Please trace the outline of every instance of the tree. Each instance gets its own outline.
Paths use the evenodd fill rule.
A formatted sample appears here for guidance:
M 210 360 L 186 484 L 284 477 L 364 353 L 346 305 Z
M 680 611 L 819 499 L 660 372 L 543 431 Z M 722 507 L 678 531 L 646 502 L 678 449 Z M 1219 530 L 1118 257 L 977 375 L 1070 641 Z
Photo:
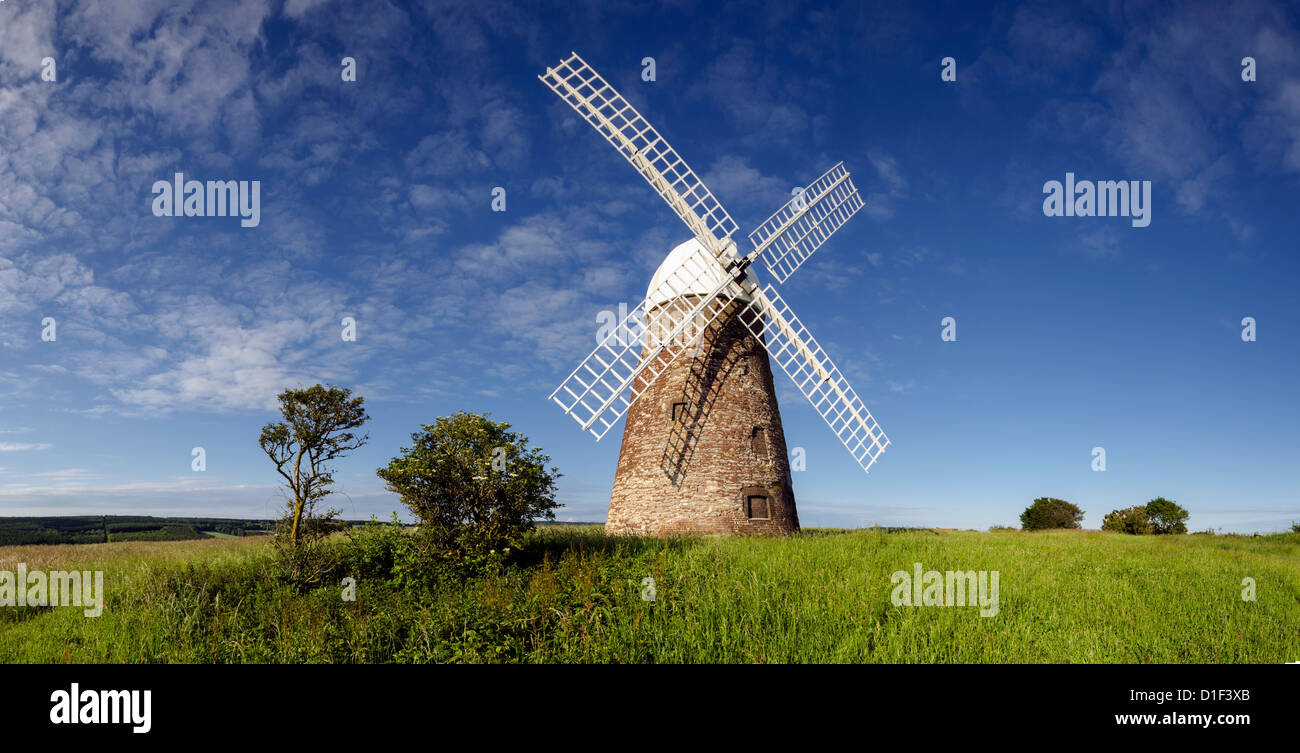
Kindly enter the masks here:
M 305 526 L 319 523 L 314 514 L 317 503 L 328 494 L 334 478 L 328 463 L 365 444 L 369 436 L 357 436 L 351 432 L 368 421 L 361 397 L 352 398 L 350 389 L 317 385 L 309 388 L 287 389 L 277 397 L 284 421 L 268 423 L 263 427 L 259 441 L 262 449 L 275 464 L 277 472 L 285 479 L 288 490 L 289 544 L 293 547 L 300 545 Z
M 1147 503 L 1146 510 L 1149 517 L 1155 534 L 1185 534 L 1187 530 L 1185 523 L 1189 516 L 1189 512 L 1172 501 L 1159 496 Z
M 461 562 L 518 544 L 522 536 L 534 527 L 534 519 L 554 519 L 554 497 L 558 468 L 546 469 L 550 459 L 539 447 L 529 445 L 527 437 L 510 430 L 510 423 L 490 421 L 486 415 L 460 411 L 449 417 L 442 417 L 411 436 L 414 444 L 376 473 L 392 491 L 398 493 L 420 522 L 420 538 L 437 556 Z
M 1037 530 L 1058 528 L 1075 529 L 1080 528 L 1080 522 L 1084 516 L 1084 512 L 1075 505 L 1064 500 L 1053 498 L 1037 498 L 1020 516 L 1023 530 Z
M 1153 533 L 1153 528 L 1149 518 L 1147 507 L 1139 505 L 1124 509 L 1113 510 L 1103 518 L 1102 530 L 1113 531 L 1134 535 L 1144 535 Z

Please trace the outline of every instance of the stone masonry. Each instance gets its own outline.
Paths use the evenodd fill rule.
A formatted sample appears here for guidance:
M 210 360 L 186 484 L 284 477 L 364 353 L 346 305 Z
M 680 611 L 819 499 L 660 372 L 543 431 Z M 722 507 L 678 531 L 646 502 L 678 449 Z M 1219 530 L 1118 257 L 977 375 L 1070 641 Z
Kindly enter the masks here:
M 736 303 L 703 334 L 697 348 L 693 344 L 642 393 L 628 411 L 605 531 L 613 535 L 780 534 L 800 530 L 791 483 L 787 450 L 766 350 L 734 315 Z M 665 323 L 655 321 L 656 311 L 651 311 L 647 322 L 651 331 Z

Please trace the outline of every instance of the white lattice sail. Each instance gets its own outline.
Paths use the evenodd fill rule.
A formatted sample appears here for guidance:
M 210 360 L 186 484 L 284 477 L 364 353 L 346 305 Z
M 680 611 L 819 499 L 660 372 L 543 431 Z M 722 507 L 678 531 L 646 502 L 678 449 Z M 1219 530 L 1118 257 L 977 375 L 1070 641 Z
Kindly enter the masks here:
M 754 302 L 741 313 L 741 320 L 755 337 L 762 340 L 770 356 L 792 380 L 863 469 L 867 471 L 889 444 L 889 440 L 846 379 L 821 347 L 776 292 L 770 284 L 759 290 Z
M 540 79 L 604 136 L 642 175 L 687 225 L 695 236 L 716 256 L 721 257 L 726 242 L 739 228 L 720 203 L 680 156 L 626 99 L 574 52 L 569 57 L 550 69 Z
M 795 271 L 849 219 L 863 207 L 864 203 L 843 164 L 840 162 L 807 187 L 749 234 L 749 238 L 764 265 L 777 281 L 782 283 Z

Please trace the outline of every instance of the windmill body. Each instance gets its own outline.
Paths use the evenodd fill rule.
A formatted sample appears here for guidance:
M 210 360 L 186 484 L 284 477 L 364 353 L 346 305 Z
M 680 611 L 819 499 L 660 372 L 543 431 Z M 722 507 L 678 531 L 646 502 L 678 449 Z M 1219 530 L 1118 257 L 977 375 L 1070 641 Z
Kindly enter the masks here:
M 605 531 L 615 535 L 666 535 L 794 532 L 799 527 L 784 436 L 770 364 L 759 333 L 751 333 L 736 313 L 754 300 L 744 292 L 708 327 L 699 322 L 683 331 L 682 342 L 685 352 L 663 371 L 628 410 Z M 670 333 L 680 320 L 673 299 L 657 293 L 661 283 L 682 266 L 699 264 L 702 269 L 719 269 L 702 245 L 693 239 L 674 248 L 652 279 L 646 298 L 650 302 L 645 329 L 650 333 Z M 688 299 L 704 296 L 721 280 L 708 276 L 682 295 Z M 656 337 L 650 336 L 641 356 L 644 360 Z M 748 269 L 747 282 L 754 283 L 755 273 Z
M 832 167 L 747 235 L 753 249 L 742 256 L 733 237 L 740 228 L 688 165 L 642 115 L 575 53 L 539 78 L 596 129 L 635 168 L 695 235 L 673 250 L 653 276 L 645 297 L 549 397 L 599 441 L 623 416 L 627 418 L 606 531 L 622 535 L 728 534 L 742 532 L 777 534 L 799 530 L 785 439 L 775 394 L 771 363 L 777 363 L 866 472 L 890 442 L 851 386 L 771 284 L 761 286 L 751 265 L 759 260 L 778 282 L 784 282 L 864 204 L 842 163 Z

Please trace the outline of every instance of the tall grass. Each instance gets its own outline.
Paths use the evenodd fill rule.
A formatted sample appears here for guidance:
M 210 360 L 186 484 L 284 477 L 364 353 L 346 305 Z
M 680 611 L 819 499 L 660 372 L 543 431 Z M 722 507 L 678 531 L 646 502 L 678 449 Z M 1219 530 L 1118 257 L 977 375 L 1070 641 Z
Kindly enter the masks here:
M 537 530 L 509 564 L 472 578 L 412 586 L 374 576 L 359 579 L 356 602 L 346 602 L 335 585 L 302 592 L 276 579 L 266 539 L 0 548 L 0 569 L 103 569 L 108 596 L 103 616 L 85 619 L 80 609 L 0 610 L 0 662 L 1276 662 L 1300 660 L 1300 533 L 1253 538 L 1201 536 L 1137 537 L 1089 532 L 808 532 L 794 537 L 672 540 L 606 538 L 599 527 L 547 527 Z M 1000 572 L 1000 612 L 985 619 L 975 607 L 894 607 L 890 573 L 910 570 L 917 561 L 926 569 Z M 1257 600 L 1242 601 L 1243 579 L 1256 580 Z M 655 579 L 655 601 L 641 598 L 647 576 Z

